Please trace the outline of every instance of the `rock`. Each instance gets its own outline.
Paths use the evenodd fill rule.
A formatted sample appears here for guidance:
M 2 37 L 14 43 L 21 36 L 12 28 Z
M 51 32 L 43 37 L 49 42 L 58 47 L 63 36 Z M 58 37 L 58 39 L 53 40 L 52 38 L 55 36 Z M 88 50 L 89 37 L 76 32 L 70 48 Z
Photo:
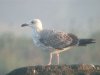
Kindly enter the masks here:
M 32 66 L 24 67 L 16 69 L 6 75 L 100 75 L 100 66 L 99 65 L 95 65 L 91 64 L 90 65 L 86 64 L 80 64 L 72 65 L 68 65 L 64 64 L 66 65 L 51 65 L 41 66 L 43 65 Z

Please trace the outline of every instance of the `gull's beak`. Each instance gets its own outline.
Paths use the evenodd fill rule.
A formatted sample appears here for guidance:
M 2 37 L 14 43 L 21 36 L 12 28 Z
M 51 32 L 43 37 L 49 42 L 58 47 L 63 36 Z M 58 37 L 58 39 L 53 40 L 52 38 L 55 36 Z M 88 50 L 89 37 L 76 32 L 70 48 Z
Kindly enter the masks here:
M 24 23 L 26 24 L 22 24 L 21 27 L 28 26 L 30 25 L 28 24 Z

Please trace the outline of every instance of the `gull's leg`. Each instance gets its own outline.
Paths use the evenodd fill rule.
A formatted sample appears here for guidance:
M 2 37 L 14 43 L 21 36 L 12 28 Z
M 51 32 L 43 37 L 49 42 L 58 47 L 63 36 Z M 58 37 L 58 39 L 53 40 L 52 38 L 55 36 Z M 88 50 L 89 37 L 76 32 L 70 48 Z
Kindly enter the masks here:
M 55 54 L 57 55 L 57 63 L 59 66 L 59 53 Z
M 50 59 L 48 65 L 51 65 L 52 59 L 52 54 L 56 54 L 57 56 L 57 64 L 59 64 L 59 53 L 61 53 L 61 52 L 69 50 L 71 47 L 68 47 L 68 48 L 61 50 L 57 50 L 57 49 L 54 51 L 50 53 Z
M 51 65 L 52 59 L 52 51 L 50 54 L 50 57 L 48 65 Z

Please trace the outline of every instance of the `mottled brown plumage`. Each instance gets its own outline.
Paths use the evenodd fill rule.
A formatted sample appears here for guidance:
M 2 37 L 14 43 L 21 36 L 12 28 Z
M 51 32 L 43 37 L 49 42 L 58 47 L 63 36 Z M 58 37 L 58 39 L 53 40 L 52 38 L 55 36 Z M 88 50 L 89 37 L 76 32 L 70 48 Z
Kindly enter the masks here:
M 42 43 L 46 46 L 52 47 L 56 49 L 61 49 L 65 48 L 69 46 L 72 46 L 77 44 L 78 40 L 76 36 L 72 34 L 67 34 L 63 32 L 58 32 L 51 30 L 45 30 L 41 31 L 40 35 L 40 39 L 39 39 L 41 43 Z

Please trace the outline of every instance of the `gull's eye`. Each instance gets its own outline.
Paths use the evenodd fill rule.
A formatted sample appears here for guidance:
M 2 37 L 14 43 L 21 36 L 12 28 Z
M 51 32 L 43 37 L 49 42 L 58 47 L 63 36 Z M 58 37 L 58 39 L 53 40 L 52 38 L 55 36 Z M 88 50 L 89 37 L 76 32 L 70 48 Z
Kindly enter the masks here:
M 32 24 L 34 24 L 34 21 L 31 21 Z

